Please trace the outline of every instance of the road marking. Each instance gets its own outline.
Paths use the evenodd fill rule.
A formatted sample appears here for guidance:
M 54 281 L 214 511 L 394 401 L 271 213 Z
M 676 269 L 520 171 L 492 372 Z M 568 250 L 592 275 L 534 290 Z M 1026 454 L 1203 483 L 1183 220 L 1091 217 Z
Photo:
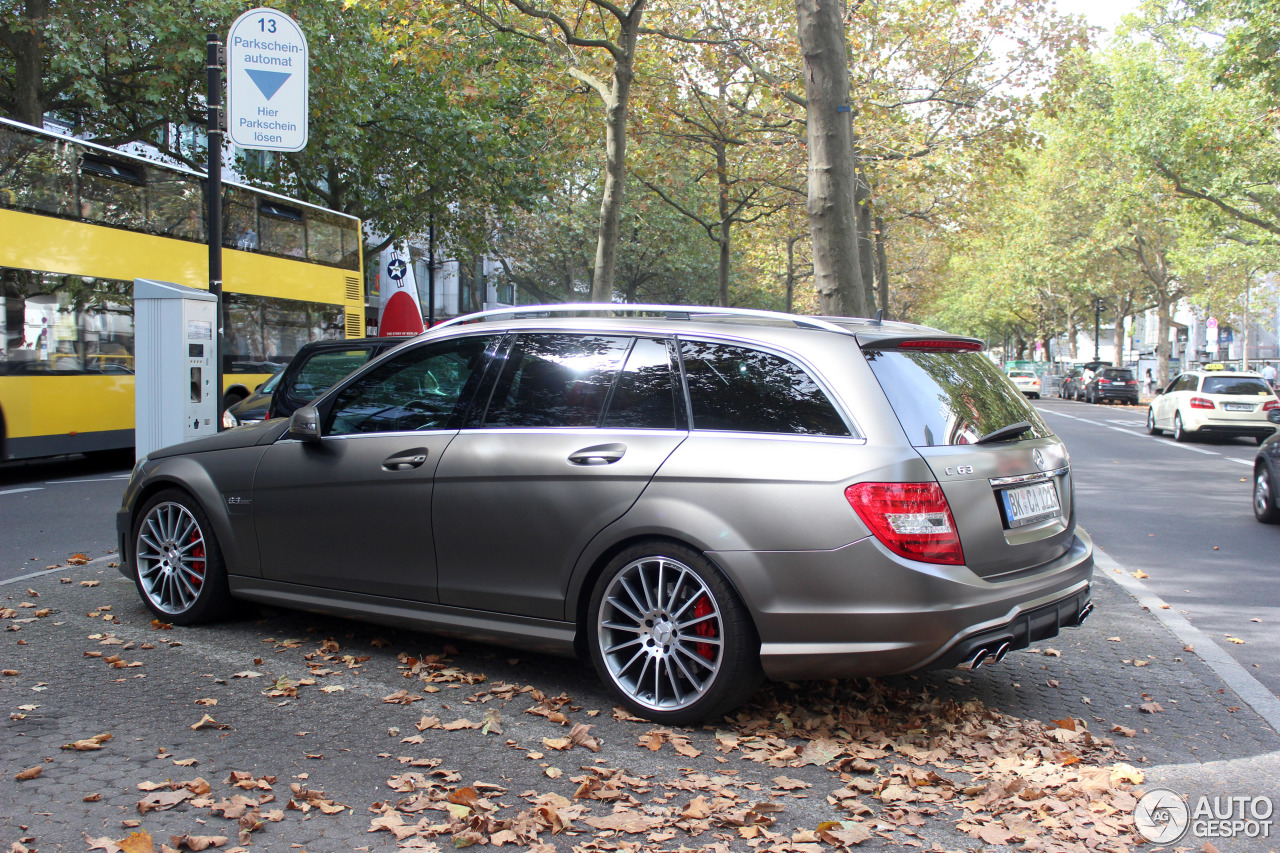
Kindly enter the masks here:
M 1223 457 L 1230 461 L 1235 462 L 1241 464 L 1251 467 L 1253 466 L 1254 462 L 1253 460 L 1249 460 L 1232 457 Z
M 1093 554 L 1096 568 L 1101 576 L 1116 582 L 1151 613 L 1183 643 L 1195 649 L 1194 653 L 1273 729 L 1280 729 L 1280 700 L 1266 687 L 1219 645 L 1171 608 L 1148 587 L 1130 574 L 1123 565 L 1095 546 Z
M 0 491 L 0 495 L 11 494 L 34 491 L 43 490 L 43 487 L 26 487 Z
M 0 586 L 27 580 L 60 571 L 65 572 L 76 570 L 114 559 L 118 558 L 118 554 L 111 554 L 88 561 L 79 565 L 64 565 L 26 574 L 8 579 L 0 580 Z

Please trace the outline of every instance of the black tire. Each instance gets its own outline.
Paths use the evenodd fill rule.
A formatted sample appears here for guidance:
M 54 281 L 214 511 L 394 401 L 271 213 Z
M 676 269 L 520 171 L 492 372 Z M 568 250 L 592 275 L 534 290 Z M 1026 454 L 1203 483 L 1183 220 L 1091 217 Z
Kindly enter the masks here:
M 591 659 L 600 678 L 631 712 L 661 724 L 681 726 L 715 718 L 742 705 L 763 681 L 758 636 L 746 607 L 720 571 L 703 554 L 677 543 L 657 540 L 638 543 L 623 550 L 609 562 L 595 584 L 586 617 Z
M 1191 436 L 1189 432 L 1183 428 L 1180 412 L 1176 412 L 1173 421 L 1173 437 L 1175 441 L 1184 443 L 1190 441 Z
M 162 621 L 184 625 L 214 620 L 226 614 L 231 604 L 224 561 L 211 524 L 200 504 L 187 492 L 175 488 L 161 491 L 151 497 L 134 516 L 132 544 L 133 576 L 140 595 L 148 609 Z
M 1275 480 L 1272 476 L 1269 465 L 1263 460 L 1256 468 L 1254 477 L 1253 496 L 1253 507 L 1255 516 L 1259 522 L 1270 524 L 1280 524 L 1280 510 L 1276 504 Z
M 1147 430 L 1148 434 L 1157 436 L 1162 434 L 1163 430 L 1155 426 L 1154 412 L 1153 409 L 1149 406 L 1147 421 Z

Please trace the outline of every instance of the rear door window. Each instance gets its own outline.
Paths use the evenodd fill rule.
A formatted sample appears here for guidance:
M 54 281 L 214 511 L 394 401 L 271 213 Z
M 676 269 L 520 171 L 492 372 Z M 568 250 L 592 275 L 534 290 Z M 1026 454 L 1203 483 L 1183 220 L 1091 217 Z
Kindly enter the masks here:
M 678 415 L 682 408 L 679 404 L 678 389 L 671 366 L 671 354 L 667 341 L 642 338 L 635 341 L 614 389 L 603 424 L 606 428 L 625 429 L 686 429 L 688 424 L 679 422 Z
M 1051 436 L 1052 432 L 1022 394 L 1005 379 L 996 365 L 980 352 L 934 352 L 867 349 L 863 352 L 913 446 L 973 445 L 984 435 L 1022 420 L 1032 425 L 1022 436 L 1022 440 Z
M 851 435 L 849 428 L 817 382 L 801 367 L 788 359 L 752 348 L 709 342 L 683 341 L 681 351 L 694 429 L 837 436 Z
M 631 338 L 580 334 L 529 334 L 519 336 L 511 346 L 496 382 L 483 422 L 484 428 L 598 427 L 609 392 L 631 344 Z

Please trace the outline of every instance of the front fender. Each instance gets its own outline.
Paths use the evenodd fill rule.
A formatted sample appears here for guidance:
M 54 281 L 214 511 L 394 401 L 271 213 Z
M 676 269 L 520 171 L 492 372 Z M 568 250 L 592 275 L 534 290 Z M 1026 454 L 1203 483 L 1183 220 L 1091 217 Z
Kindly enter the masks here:
M 177 487 L 191 494 L 198 502 L 209 518 L 229 574 L 262 577 L 251 503 L 253 475 L 266 447 L 246 447 L 228 450 L 170 456 L 155 461 L 143 480 L 131 515 L 134 520 L 141 505 L 155 493 L 169 487 Z

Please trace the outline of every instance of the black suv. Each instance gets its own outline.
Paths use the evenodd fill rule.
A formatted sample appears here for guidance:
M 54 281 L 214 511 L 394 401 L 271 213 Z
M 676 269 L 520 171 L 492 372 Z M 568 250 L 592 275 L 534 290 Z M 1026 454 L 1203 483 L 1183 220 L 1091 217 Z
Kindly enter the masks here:
M 1101 367 L 1085 388 L 1085 395 L 1087 402 L 1094 403 L 1116 401 L 1126 404 L 1138 405 L 1139 401 L 1138 383 L 1132 370 L 1127 368 Z

